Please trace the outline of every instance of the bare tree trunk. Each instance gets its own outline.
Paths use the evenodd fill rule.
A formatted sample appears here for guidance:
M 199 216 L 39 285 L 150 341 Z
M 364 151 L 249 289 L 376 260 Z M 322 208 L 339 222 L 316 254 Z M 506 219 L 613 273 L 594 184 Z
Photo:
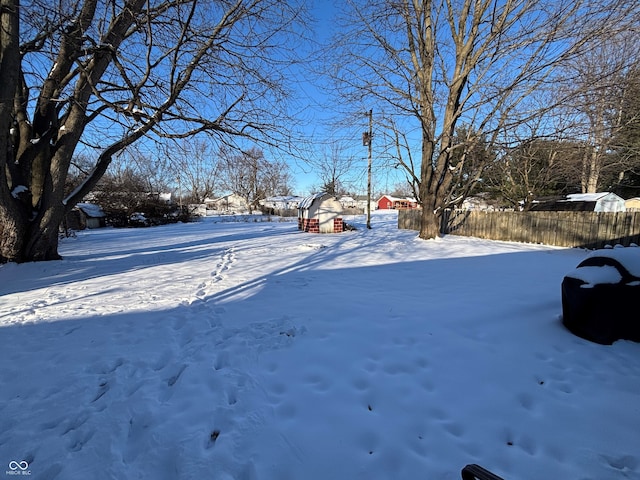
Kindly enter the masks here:
M 440 217 L 442 214 L 440 199 L 441 192 L 439 183 L 435 177 L 437 173 L 430 167 L 434 152 L 434 147 L 433 142 L 428 139 L 423 138 L 422 149 L 422 154 L 420 192 L 420 197 L 422 209 L 421 222 L 419 237 L 423 239 L 437 238 L 440 234 Z
M 591 148 L 589 152 L 587 153 L 586 180 L 585 188 L 583 193 L 596 193 L 598 190 L 598 186 L 599 176 L 601 169 L 601 161 L 599 153 L 597 148 Z
M 25 246 L 25 250 L 24 257 L 30 261 L 38 261 L 57 260 L 62 257 L 58 254 L 59 234 L 59 227 L 61 224 L 64 216 L 62 207 L 48 209 L 46 216 L 40 222 L 32 224 L 29 235 L 26 236 L 28 240 Z
M 441 215 L 438 215 L 437 211 L 432 209 L 423 203 L 422 210 L 419 237 L 423 239 L 429 239 L 436 238 L 440 235 L 441 231 L 440 227 Z
M 169 0 L 160 3 L 134 0 L 107 5 L 97 0 L 52 4 L 45 0 L 30 0 L 28 14 L 19 15 L 18 0 L 0 0 L 0 231 L 0 263 L 58 259 L 58 229 L 66 213 L 96 186 L 111 162 L 112 157 L 147 135 L 158 140 L 188 138 L 201 133 L 213 134 L 223 143 L 233 136 L 275 145 L 289 145 L 290 134 L 279 123 L 287 117 L 285 101 L 280 108 L 279 95 L 284 95 L 285 70 L 282 59 L 294 60 L 290 42 L 280 40 L 297 38 L 305 9 L 294 1 L 278 2 L 271 0 L 237 0 L 210 2 L 203 0 Z M 89 173 L 71 193 L 65 191 L 70 166 L 78 144 L 93 149 L 95 161 Z M 20 38 L 19 21 L 27 23 L 22 30 L 33 38 Z M 60 18 L 61 25 L 53 24 L 51 18 Z
M 26 222 L 22 221 L 23 216 L 6 214 L 5 209 L 0 208 L 0 263 L 17 259 L 24 258 L 22 239 L 27 237 L 27 226 Z
M 19 20 L 18 16 L 19 6 L 18 0 L 0 0 L 0 157 L 0 190 L 0 264 L 12 258 L 22 258 L 22 246 L 20 240 L 25 237 L 26 229 L 25 216 L 16 211 L 20 208 L 15 197 L 21 194 L 19 185 L 10 184 L 7 177 L 8 173 L 3 158 L 13 158 L 11 137 L 13 132 L 13 101 L 18 84 L 20 59 L 19 48 Z

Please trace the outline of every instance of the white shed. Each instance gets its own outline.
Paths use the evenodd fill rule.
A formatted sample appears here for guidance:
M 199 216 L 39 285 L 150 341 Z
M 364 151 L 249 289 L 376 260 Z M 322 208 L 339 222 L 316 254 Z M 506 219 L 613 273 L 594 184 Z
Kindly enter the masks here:
M 101 228 L 106 226 L 106 214 L 99 205 L 88 203 L 79 203 L 75 206 L 79 213 L 80 228 L 86 228 L 90 229 L 97 228 Z
M 594 202 L 593 212 L 622 212 L 626 211 L 625 200 L 614 193 L 608 192 L 598 192 L 600 193 L 573 194 L 567 195 L 567 200 L 573 202 Z
M 318 193 L 305 198 L 299 203 L 298 210 L 298 229 L 305 232 L 318 233 L 339 233 L 344 231 L 344 226 L 342 218 L 342 205 L 335 196 L 327 193 Z

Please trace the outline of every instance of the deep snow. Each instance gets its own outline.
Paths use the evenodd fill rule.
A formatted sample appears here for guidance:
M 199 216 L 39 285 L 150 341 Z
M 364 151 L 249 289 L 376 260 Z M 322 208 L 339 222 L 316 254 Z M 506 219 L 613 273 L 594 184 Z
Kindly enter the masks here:
M 213 479 L 218 480 L 459 479 L 462 466 L 475 462 L 508 479 L 640 479 L 640 345 L 624 340 L 606 347 L 575 337 L 561 326 L 560 281 L 588 254 L 584 250 L 488 241 L 451 236 L 429 242 L 417 239 L 416 232 L 397 230 L 394 214 L 378 214 L 367 231 L 362 216 L 350 220 L 361 228 L 350 233 L 318 235 L 298 232 L 293 222 L 218 223 L 213 220 L 145 229 L 84 231 L 62 243 L 63 262 L 0 265 L 0 478 L 29 472 L 34 479 Z

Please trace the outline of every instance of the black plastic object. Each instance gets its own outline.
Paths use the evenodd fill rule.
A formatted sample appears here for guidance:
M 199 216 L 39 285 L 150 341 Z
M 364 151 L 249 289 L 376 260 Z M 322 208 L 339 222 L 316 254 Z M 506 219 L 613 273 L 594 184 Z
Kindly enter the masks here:
M 496 475 L 482 467 L 476 464 L 471 464 L 464 467 L 461 473 L 462 475 L 462 480 L 503 480 L 502 478 Z
M 563 323 L 571 332 L 580 337 L 599 344 L 609 345 L 618 340 L 623 339 L 640 342 L 640 315 L 637 308 L 637 303 L 640 296 L 640 279 L 632 274 L 622 263 L 623 258 L 629 258 L 630 254 L 640 256 L 640 248 L 626 247 L 626 255 L 616 258 L 605 250 L 602 255 L 595 254 L 582 261 L 573 272 L 564 277 L 561 288 L 562 298 Z M 597 278 L 586 282 L 584 278 L 590 276 L 580 273 L 590 266 L 595 273 L 600 269 L 608 269 L 610 278 L 607 282 L 598 283 Z

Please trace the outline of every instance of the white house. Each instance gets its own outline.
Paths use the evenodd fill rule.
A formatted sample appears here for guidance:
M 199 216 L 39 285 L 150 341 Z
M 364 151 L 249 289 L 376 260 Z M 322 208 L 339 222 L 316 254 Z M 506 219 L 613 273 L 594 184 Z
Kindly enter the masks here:
M 479 195 L 473 196 L 468 197 L 464 199 L 460 208 L 468 211 L 472 210 L 477 211 L 493 211 L 497 210 L 495 204 L 489 199 L 487 195 L 480 193 Z
M 248 211 L 249 207 L 245 199 L 239 195 L 231 193 L 214 199 L 205 199 L 206 209 L 220 212 L 229 213 L 233 212 L 236 213 Z
M 297 209 L 300 203 L 303 199 L 303 197 L 295 196 L 273 196 L 260 201 L 260 204 L 264 207 L 269 209 L 280 210 L 293 210 Z
M 343 207 L 344 208 L 356 208 L 358 205 L 358 203 L 353 197 L 349 196 L 343 196 L 339 198 L 339 201 Z
M 366 212 L 368 202 L 369 203 L 371 211 L 375 211 L 377 207 L 377 203 L 375 199 L 371 198 L 369 202 L 368 201 L 368 195 L 357 195 L 355 196 L 345 196 L 340 198 L 339 200 L 343 207 L 344 208 L 353 208 L 360 209 L 364 212 Z

